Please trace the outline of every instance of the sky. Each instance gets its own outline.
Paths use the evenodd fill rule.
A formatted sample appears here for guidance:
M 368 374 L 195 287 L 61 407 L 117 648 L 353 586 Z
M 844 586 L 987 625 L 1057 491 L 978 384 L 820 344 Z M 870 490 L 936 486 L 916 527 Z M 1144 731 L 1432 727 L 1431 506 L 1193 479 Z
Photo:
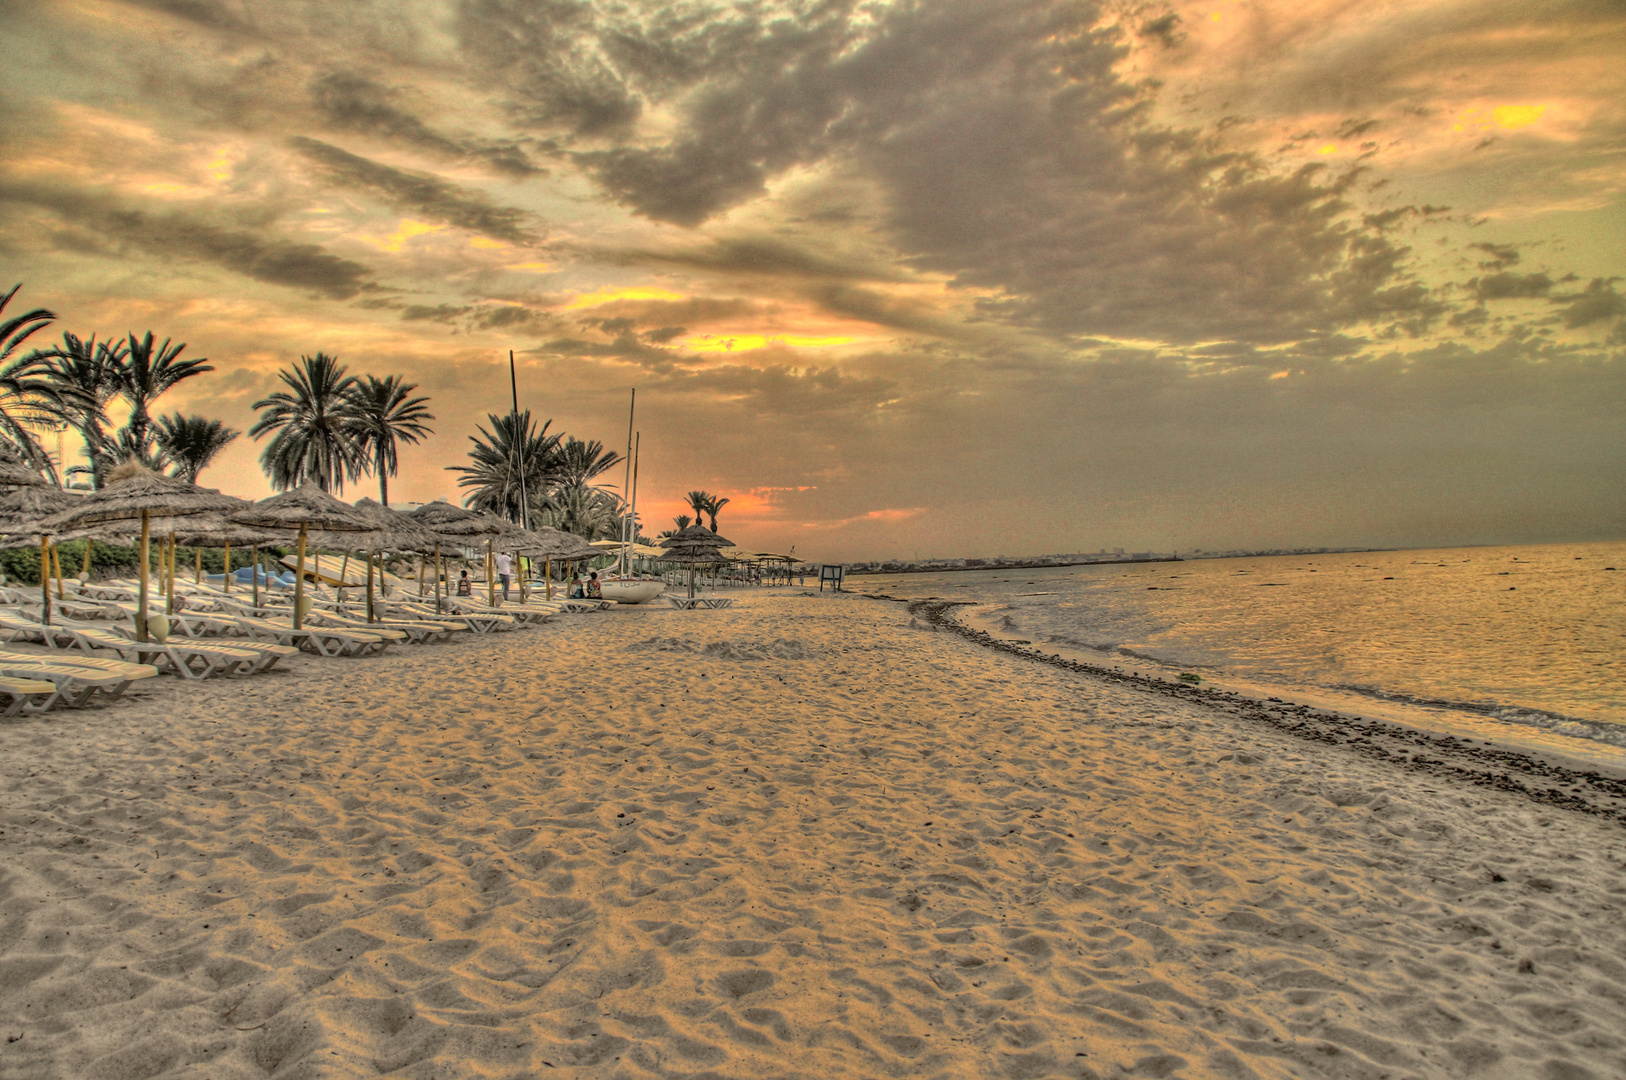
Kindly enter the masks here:
M 624 449 L 631 389 L 637 387 L 640 517 L 659 532 L 695 487 L 728 497 L 719 531 L 742 546 L 828 560 L 1324 546 L 1433 546 L 1626 538 L 1626 8 L 1616 0 L 1214 0 L 1204 3 L 936 0 L 920 3 L 656 3 L 544 0 L 9 0 L 0 7 L 0 284 L 60 317 L 43 335 L 156 333 L 215 365 L 159 402 L 246 430 L 281 369 L 320 349 L 359 373 L 404 375 L 432 399 L 435 436 L 403 454 L 391 501 L 459 497 L 453 473 L 485 415 L 509 410 L 508 350 L 514 350 L 520 403 L 558 430 Z M 256 442 L 243 435 L 202 479 L 244 497 L 269 494 Z

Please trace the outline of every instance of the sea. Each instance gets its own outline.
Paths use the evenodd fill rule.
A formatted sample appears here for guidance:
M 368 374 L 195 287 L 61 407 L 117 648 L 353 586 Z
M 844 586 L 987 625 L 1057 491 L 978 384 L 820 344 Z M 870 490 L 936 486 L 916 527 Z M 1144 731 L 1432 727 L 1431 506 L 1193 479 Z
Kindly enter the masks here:
M 1626 542 L 1201 559 L 854 577 L 848 586 L 908 598 L 935 597 L 969 603 L 960 618 L 991 632 L 1094 664 L 1169 678 L 1195 675 L 1206 684 L 1447 731 L 1617 763 L 1626 755 Z

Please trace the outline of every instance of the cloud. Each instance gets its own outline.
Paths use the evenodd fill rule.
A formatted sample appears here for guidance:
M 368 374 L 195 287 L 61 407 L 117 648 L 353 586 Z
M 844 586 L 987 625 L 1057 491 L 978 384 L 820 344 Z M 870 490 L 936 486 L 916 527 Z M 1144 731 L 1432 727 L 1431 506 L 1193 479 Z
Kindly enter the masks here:
M 57 185 L 0 181 L 0 202 L 48 210 L 64 222 L 57 243 L 125 258 L 134 257 L 160 264 L 169 260 L 209 263 L 259 281 L 302 289 L 337 299 L 347 299 L 373 287 L 370 268 L 330 253 L 318 245 L 287 240 L 264 226 L 258 230 L 212 221 L 192 210 L 154 210 L 123 203 L 105 194 Z
M 1593 279 L 1581 294 L 1562 298 L 1567 301 L 1563 314 L 1565 326 L 1572 329 L 1581 328 L 1626 315 L 1626 297 L 1622 297 L 1614 288 L 1614 279 Z
M 309 137 L 296 136 L 289 141 L 297 151 L 319 166 L 324 176 L 334 184 L 364 191 L 397 209 L 472 231 L 495 239 L 517 244 L 534 244 L 540 239 L 529 227 L 533 215 L 521 209 L 496 205 L 483 193 L 462 188 L 431 174 L 404 170 L 365 158 Z
M 502 173 L 519 178 L 544 174 L 515 143 L 453 138 L 436 130 L 397 103 L 400 92 L 351 71 L 334 71 L 312 78 L 310 85 L 312 99 L 324 119 L 335 128 L 375 135 L 408 145 L 454 161 L 477 160 Z

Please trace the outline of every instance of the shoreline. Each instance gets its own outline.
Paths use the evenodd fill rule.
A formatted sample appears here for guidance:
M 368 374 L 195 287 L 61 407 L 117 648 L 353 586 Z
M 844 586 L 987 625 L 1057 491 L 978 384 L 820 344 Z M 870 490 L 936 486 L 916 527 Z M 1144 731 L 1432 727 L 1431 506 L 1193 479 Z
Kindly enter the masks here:
M 1483 787 L 1521 794 L 1537 803 L 1602 817 L 1626 826 L 1626 771 L 1534 749 L 1507 750 L 1476 739 L 1433 732 L 1392 721 L 1290 702 L 1169 681 L 1066 658 L 965 625 L 950 614 L 955 607 L 975 606 L 966 601 L 908 600 L 877 594 L 862 594 L 869 598 L 907 604 L 911 613 L 979 645 L 1032 661 L 1214 708 L 1308 740 L 1339 746 L 1394 766 L 1417 770 Z

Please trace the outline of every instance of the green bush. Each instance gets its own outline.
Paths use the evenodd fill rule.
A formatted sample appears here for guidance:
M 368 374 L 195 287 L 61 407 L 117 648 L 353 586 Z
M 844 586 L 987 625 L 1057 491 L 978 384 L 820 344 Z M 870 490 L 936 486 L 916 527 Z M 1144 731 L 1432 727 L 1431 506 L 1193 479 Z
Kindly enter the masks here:
M 139 553 L 136 547 L 107 544 L 99 541 L 65 541 L 57 547 L 64 578 L 78 578 L 83 568 L 86 544 L 92 545 L 90 577 L 94 580 L 134 576 L 138 573 Z M 0 571 L 4 572 L 7 581 L 19 585 L 38 585 L 40 581 L 40 553 L 38 545 L 0 550 Z M 176 571 L 177 579 L 190 580 L 195 568 L 194 549 L 182 546 L 177 550 Z M 204 548 L 202 563 L 206 573 L 222 573 L 224 551 L 218 548 Z M 231 552 L 232 569 L 247 567 L 251 561 L 249 549 L 234 547 Z M 269 563 L 282 554 L 290 553 L 292 548 L 260 548 L 261 563 Z M 161 544 L 155 540 L 150 546 L 150 564 L 154 574 L 158 573 Z

